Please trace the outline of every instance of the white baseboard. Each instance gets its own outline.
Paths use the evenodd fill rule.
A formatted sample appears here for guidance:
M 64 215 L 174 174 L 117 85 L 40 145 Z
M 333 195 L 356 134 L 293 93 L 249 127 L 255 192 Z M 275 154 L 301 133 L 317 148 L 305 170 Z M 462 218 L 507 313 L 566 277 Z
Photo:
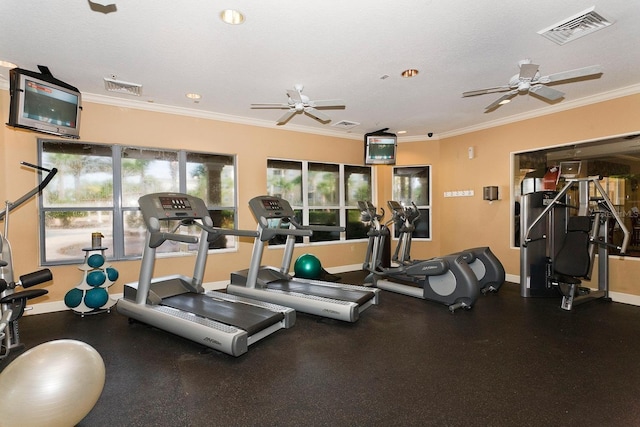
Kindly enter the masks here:
M 612 300 L 612 301 L 631 305 L 640 306 L 640 295 L 627 294 L 625 293 L 609 291 L 609 296 Z M 520 283 L 520 276 L 516 275 L 512 275 L 506 274 L 506 281 L 511 282 L 518 284 Z
M 505 279 L 507 282 L 520 283 L 520 281 L 519 276 L 515 275 L 507 274 L 505 275 Z
M 61 311 L 70 310 L 62 300 L 42 303 L 34 304 L 27 307 L 24 314 L 25 316 L 57 312 Z M 332 274 L 335 274 L 347 272 L 361 270 L 363 266 L 360 264 L 352 264 L 354 265 L 349 265 L 327 268 L 327 271 Z M 214 282 L 208 282 L 203 284 L 204 290 L 220 290 L 225 289 L 229 282 L 227 281 L 218 281 Z M 122 298 L 123 294 L 111 294 L 110 298 L 117 301 L 118 299 Z
M 27 307 L 24 315 L 32 315 L 49 313 L 61 311 L 70 310 L 63 301 L 53 301 L 44 303 L 34 304 Z M 617 292 L 608 292 L 613 301 L 631 305 L 640 306 L 640 295 L 635 295 Z M 332 267 L 325 269 L 332 274 L 336 274 L 362 270 L 362 264 L 353 264 L 336 267 Z M 226 288 L 228 281 L 204 282 L 203 287 L 207 290 L 221 290 Z M 506 281 L 518 284 L 521 281 L 518 275 L 506 274 Z M 123 293 L 110 295 L 111 299 L 116 300 L 122 297 Z
M 633 305 L 640 306 L 640 296 L 616 292 L 611 292 L 610 290 L 609 294 L 610 298 L 615 302 Z

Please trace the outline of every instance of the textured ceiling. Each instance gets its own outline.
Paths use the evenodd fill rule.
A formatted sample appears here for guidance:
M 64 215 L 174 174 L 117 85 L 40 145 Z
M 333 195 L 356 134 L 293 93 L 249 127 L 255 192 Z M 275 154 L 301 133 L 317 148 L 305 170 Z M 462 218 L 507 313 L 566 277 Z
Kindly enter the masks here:
M 284 111 L 250 109 L 250 103 L 287 102 L 286 90 L 304 84 L 303 94 L 312 99 L 343 99 L 345 110 L 323 110 L 333 120 L 324 125 L 303 114 L 296 115 L 282 128 L 356 136 L 386 127 L 395 132 L 406 129 L 405 138 L 422 138 L 431 131 L 435 137 L 614 96 L 640 92 L 640 3 L 636 0 L 540 0 L 536 1 L 454 0 L 339 1 L 274 0 L 219 2 L 200 0 L 179 1 L 115 0 L 116 11 L 107 14 L 91 9 L 89 1 L 48 0 L 44 1 L 4 0 L 0 2 L 0 60 L 11 61 L 22 68 L 36 71 L 39 64 L 48 66 L 55 77 L 79 88 L 87 101 L 137 103 L 143 108 L 179 108 L 183 113 L 272 127 Z M 532 95 L 517 95 L 512 102 L 486 114 L 484 108 L 502 95 L 495 93 L 463 99 L 464 91 L 508 84 L 509 79 L 519 72 L 518 61 L 528 58 L 539 66 L 543 75 L 599 64 L 604 68 L 601 77 L 553 86 L 567 94 L 553 105 Z M 536 33 L 591 7 L 616 23 L 611 26 L 561 46 Z M 122 81 L 143 84 L 140 97 L 106 91 L 103 78 L 113 76 Z M 218 17 L 221 10 L 232 6 L 246 15 L 245 23 L 235 27 L 224 23 Z M 419 75 L 408 80 L 399 75 L 407 68 L 419 69 Z M 361 124 L 349 130 L 332 125 L 344 120 Z M 7 88 L 8 69 L 0 67 L 0 87 Z M 203 95 L 197 103 L 184 95 L 191 91 Z

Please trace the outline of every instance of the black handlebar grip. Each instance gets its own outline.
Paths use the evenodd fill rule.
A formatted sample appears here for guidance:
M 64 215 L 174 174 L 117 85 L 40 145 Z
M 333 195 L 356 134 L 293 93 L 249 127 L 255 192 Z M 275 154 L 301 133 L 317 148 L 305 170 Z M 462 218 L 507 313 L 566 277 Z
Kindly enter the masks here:
M 0 299 L 0 304 L 13 304 L 21 300 L 25 301 L 29 299 L 36 298 L 44 295 L 48 293 L 48 291 L 44 289 L 34 289 L 28 290 L 23 291 L 15 292 L 4 297 Z
M 52 280 L 53 277 L 51 271 L 48 269 L 44 269 L 24 275 L 20 276 L 20 281 L 23 288 L 27 288 Z

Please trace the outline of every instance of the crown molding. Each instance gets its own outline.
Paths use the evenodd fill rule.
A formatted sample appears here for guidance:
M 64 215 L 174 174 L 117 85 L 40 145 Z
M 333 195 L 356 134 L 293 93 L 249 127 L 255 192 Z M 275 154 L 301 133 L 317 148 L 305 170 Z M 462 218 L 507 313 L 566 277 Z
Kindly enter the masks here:
M 147 102 L 89 93 L 82 93 L 83 101 L 112 106 L 135 109 L 170 114 L 196 118 L 212 120 L 259 127 L 288 131 L 351 139 L 362 139 L 361 135 L 346 134 L 342 132 L 324 129 L 307 127 L 293 124 L 289 124 L 285 127 L 277 125 L 271 121 L 255 119 L 189 108 L 172 106 L 161 104 Z
M 634 85 L 603 93 L 570 101 L 562 102 L 551 106 L 545 107 L 528 112 L 511 116 L 501 119 L 483 123 L 478 125 L 458 129 L 438 134 L 438 138 L 442 139 L 487 129 L 543 116 L 602 102 L 626 96 L 633 95 L 640 93 L 640 84 Z M 416 139 L 416 141 L 421 141 L 425 140 L 424 136 L 420 139 Z
M 254 119 L 188 108 L 165 105 L 96 94 L 82 93 L 83 100 L 99 104 L 157 112 L 226 122 L 273 129 L 349 139 L 359 140 L 363 139 L 363 134 L 344 133 L 339 131 L 302 126 L 289 123 L 286 127 L 279 126 L 270 121 Z M 467 127 L 439 133 L 430 138 L 424 135 L 405 137 L 398 137 L 398 143 L 407 142 L 434 141 L 492 128 L 572 109 L 593 104 L 640 93 L 640 84 L 626 87 L 592 96 L 581 98 L 576 100 L 563 102 L 524 113 Z M 9 91 L 9 82 L 0 78 L 0 89 Z

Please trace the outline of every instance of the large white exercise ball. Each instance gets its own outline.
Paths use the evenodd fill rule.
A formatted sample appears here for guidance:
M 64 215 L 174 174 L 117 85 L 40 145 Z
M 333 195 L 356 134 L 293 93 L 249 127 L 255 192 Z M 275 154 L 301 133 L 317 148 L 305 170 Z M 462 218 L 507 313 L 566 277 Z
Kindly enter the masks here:
M 102 393 L 105 381 L 105 366 L 102 358 L 94 348 L 83 342 L 65 339 L 48 342 L 37 346 L 19 356 L 0 373 L 0 425 L 10 427 L 15 426 L 26 427 L 30 426 L 71 427 L 80 422 L 91 410 Z

